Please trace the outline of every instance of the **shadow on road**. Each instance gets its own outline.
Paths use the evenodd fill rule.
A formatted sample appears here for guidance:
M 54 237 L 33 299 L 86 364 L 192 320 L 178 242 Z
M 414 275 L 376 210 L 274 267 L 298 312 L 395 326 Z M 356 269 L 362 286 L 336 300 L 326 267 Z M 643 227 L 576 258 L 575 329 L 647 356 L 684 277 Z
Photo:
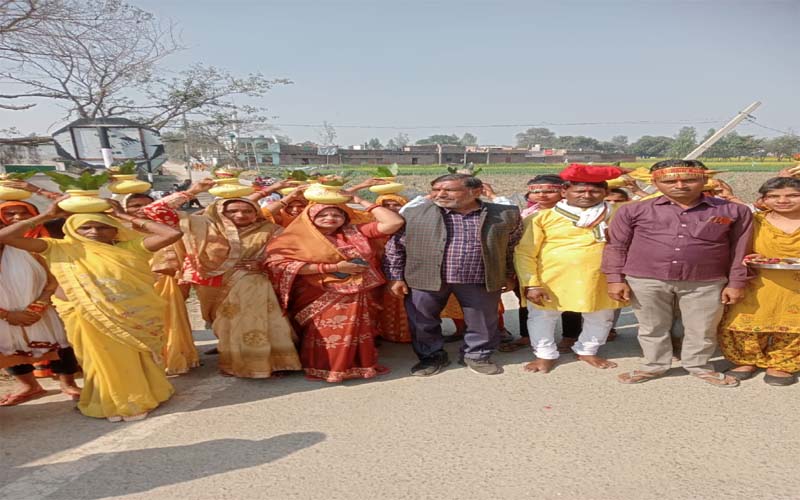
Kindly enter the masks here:
M 206 441 L 189 445 L 154 448 L 91 455 L 72 462 L 18 469 L 21 475 L 38 472 L 51 467 L 66 468 L 75 472 L 85 472 L 78 481 L 72 481 L 50 496 L 54 498 L 69 498 L 98 499 L 128 494 L 147 492 L 154 489 L 238 470 L 261 466 L 285 457 L 303 449 L 315 446 L 325 440 L 326 434 L 319 432 L 295 432 L 276 436 L 261 440 L 233 439 L 222 439 Z

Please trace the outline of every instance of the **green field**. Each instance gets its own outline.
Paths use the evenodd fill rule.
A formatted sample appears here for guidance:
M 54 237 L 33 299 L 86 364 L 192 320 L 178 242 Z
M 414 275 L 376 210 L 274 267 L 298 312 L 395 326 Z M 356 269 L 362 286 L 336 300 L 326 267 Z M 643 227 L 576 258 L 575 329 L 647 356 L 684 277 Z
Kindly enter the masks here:
M 482 168 L 482 175 L 533 175 L 547 173 L 556 173 L 563 169 L 563 164 L 526 163 L 520 164 L 500 164 L 476 164 L 475 168 Z M 797 161 L 763 161 L 754 160 L 750 161 L 708 161 L 704 162 L 710 169 L 734 172 L 763 172 L 778 171 L 784 168 L 795 165 Z M 441 175 L 447 173 L 447 165 L 399 165 L 400 176 L 426 175 L 430 176 Z M 313 168 L 323 172 L 352 171 L 358 178 L 369 176 L 378 167 L 374 165 L 322 165 Z M 634 169 L 641 167 L 649 167 L 659 159 L 631 162 L 622 162 L 621 167 Z M 293 166 L 282 166 L 278 168 L 267 168 L 263 171 L 268 175 L 274 175 L 287 169 L 293 168 Z M 295 168 L 310 168 L 307 166 L 298 166 Z

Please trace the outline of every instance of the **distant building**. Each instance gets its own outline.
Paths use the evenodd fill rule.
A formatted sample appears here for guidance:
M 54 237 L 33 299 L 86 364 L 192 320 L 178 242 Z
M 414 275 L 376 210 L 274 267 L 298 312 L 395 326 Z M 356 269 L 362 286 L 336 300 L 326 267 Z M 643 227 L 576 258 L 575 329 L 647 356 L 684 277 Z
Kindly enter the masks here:
M 469 163 L 479 164 L 524 163 L 614 162 L 618 161 L 629 162 L 637 161 L 635 155 L 580 151 L 552 150 L 533 150 L 499 146 L 469 146 L 443 145 L 407 146 L 402 150 L 338 149 L 335 155 L 330 156 L 320 155 L 316 146 L 306 145 L 281 145 L 279 155 L 280 165 L 317 165 L 332 164 L 355 165 L 389 165 L 395 163 L 402 165 L 464 164 Z

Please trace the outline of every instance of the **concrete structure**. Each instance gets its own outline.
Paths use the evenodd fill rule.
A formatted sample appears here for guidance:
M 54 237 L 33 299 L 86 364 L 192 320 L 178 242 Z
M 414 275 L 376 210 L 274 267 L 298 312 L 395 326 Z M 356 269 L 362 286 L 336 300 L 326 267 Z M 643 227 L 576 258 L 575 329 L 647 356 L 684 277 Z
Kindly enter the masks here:
M 53 140 L 48 137 L 26 137 L 22 138 L 0 138 L 0 165 L 47 165 L 56 166 L 63 170 L 63 165 L 58 156 Z

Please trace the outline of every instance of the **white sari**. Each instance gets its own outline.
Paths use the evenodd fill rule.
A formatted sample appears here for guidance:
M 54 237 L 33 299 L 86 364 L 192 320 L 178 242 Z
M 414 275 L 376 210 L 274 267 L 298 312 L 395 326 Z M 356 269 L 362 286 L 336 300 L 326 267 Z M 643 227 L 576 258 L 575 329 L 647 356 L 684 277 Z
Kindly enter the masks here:
M 0 261 L 0 308 L 10 311 L 23 310 L 38 298 L 47 283 L 48 275 L 43 265 L 27 252 L 6 245 L 2 250 L 2 257 Z M 28 327 L 14 326 L 5 321 L 0 320 L 0 353 L 7 356 L 16 355 L 29 355 L 33 357 L 39 357 L 48 352 L 69 346 L 63 326 L 55 310 L 51 306 L 42 313 L 42 319 Z

